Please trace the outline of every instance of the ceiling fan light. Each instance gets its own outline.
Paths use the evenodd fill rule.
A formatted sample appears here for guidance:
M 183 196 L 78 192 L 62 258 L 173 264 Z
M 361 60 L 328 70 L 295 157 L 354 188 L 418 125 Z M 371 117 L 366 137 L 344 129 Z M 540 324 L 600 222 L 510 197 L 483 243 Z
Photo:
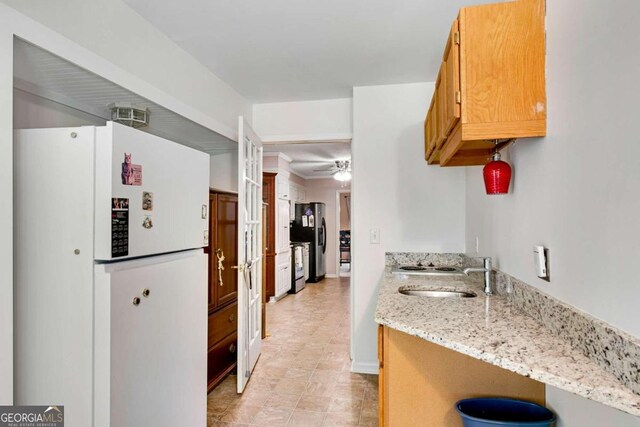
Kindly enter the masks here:
M 340 181 L 347 181 L 351 180 L 351 173 L 345 170 L 343 170 L 336 172 L 334 175 L 334 179 Z

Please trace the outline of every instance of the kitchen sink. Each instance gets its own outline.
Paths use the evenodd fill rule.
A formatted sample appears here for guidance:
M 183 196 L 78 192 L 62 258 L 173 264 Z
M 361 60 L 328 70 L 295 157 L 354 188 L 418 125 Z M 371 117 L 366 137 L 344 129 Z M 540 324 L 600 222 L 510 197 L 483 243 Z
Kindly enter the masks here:
M 465 276 L 464 271 L 459 267 L 444 266 L 438 267 L 433 266 L 411 265 L 406 265 L 404 266 L 397 266 L 392 269 L 392 274 L 411 275 L 441 276 Z
M 410 296 L 414 296 L 436 298 L 472 298 L 477 296 L 477 294 L 473 292 L 468 291 L 450 290 L 432 290 L 426 289 L 404 288 L 402 287 L 397 290 L 402 294 Z

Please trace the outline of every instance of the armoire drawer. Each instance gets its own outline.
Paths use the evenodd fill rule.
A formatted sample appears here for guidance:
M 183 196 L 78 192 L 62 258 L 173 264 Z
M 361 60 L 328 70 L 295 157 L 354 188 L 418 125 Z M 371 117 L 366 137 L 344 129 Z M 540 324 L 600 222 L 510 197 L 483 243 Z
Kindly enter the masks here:
M 207 376 L 210 382 L 217 379 L 220 374 L 229 369 L 229 367 L 236 363 L 237 359 L 237 334 L 234 333 L 221 341 L 211 348 L 209 349 L 207 367 L 208 372 Z
M 220 310 L 209 316 L 208 329 L 208 346 L 209 348 L 213 346 L 225 337 L 237 331 L 237 302 L 227 307 Z

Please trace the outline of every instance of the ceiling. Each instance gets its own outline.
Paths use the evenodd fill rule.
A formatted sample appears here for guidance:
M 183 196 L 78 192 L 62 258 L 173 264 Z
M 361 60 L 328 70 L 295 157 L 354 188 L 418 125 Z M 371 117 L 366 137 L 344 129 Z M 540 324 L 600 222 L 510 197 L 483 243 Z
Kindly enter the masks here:
M 130 6 L 237 91 L 253 103 L 350 97 L 354 86 L 434 81 L 451 24 L 461 6 L 490 2 L 486 0 L 271 0 L 185 0 L 181 1 L 159 0 L 123 0 Z
M 110 112 L 107 105 L 114 102 L 123 102 L 132 103 L 148 108 L 150 113 L 149 126 L 140 130 L 213 154 L 237 149 L 237 144 L 231 140 L 124 88 L 49 52 L 20 39 L 14 40 L 14 86 L 19 89 L 48 99 L 87 113 L 104 120 L 110 120 Z
M 346 142 L 326 142 L 322 143 L 306 143 L 288 144 L 264 145 L 264 152 L 282 153 L 291 158 L 292 160 L 290 167 L 293 172 L 305 178 L 328 178 L 332 176 L 331 171 L 323 171 L 319 172 L 314 170 L 321 169 L 326 169 L 335 165 L 335 160 L 346 160 L 351 159 L 351 150 L 350 143 Z

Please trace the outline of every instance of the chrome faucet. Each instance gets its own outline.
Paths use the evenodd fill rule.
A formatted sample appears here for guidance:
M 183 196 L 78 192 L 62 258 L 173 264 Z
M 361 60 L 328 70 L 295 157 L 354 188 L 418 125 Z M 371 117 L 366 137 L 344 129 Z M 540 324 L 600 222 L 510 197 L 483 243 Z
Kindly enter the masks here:
M 493 293 L 492 289 L 493 289 L 492 265 L 492 261 L 491 257 L 482 257 L 484 267 L 482 268 L 472 267 L 466 268 L 462 271 L 467 275 L 472 272 L 484 272 L 484 291 L 486 295 L 492 295 Z

